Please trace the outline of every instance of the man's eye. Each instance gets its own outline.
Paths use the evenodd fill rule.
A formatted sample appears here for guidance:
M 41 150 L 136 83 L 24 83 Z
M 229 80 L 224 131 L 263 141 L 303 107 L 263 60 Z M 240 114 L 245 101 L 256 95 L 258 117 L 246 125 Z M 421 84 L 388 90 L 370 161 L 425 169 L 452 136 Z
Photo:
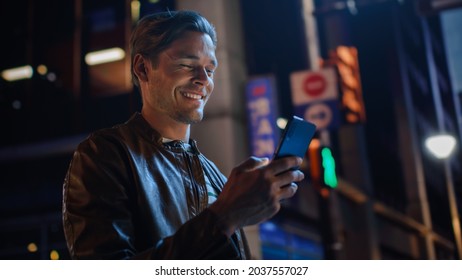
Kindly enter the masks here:
M 193 66 L 184 64 L 180 64 L 180 66 L 184 68 L 191 69 L 193 68 Z

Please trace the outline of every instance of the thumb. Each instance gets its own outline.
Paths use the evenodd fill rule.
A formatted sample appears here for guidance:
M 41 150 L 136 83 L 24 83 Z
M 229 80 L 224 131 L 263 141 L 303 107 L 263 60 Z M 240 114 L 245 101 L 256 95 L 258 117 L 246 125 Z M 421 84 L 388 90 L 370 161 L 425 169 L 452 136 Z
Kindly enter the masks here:
M 269 159 L 265 157 L 264 158 L 260 158 L 252 156 L 252 157 L 249 158 L 236 167 L 237 170 L 243 172 L 252 170 L 268 164 L 269 163 Z

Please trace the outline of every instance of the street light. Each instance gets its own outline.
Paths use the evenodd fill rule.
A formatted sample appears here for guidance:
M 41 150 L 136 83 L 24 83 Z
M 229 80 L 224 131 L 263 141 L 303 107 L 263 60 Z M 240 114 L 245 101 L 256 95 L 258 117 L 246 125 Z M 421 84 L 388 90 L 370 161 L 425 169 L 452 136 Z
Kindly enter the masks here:
M 426 148 L 437 158 L 440 159 L 444 159 L 449 157 L 455 148 L 456 142 L 455 138 L 451 135 L 445 134 L 439 134 L 441 135 L 437 135 L 429 137 L 425 140 L 425 144 Z
M 425 145 L 430 152 L 436 157 L 444 160 L 444 169 L 446 178 L 448 178 L 446 185 L 448 193 L 449 207 L 452 223 L 453 231 L 459 259 L 462 259 L 462 237 L 460 219 L 458 212 L 457 200 L 455 192 L 448 158 L 452 153 L 456 145 L 456 141 L 454 137 L 450 135 L 446 134 L 441 134 L 439 135 L 432 136 L 426 139 Z

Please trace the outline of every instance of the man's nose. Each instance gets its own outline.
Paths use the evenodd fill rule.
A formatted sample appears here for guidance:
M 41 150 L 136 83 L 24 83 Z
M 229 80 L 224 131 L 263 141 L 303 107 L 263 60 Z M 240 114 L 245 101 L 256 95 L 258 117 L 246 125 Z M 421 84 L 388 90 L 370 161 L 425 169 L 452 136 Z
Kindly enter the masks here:
M 209 78 L 207 74 L 207 70 L 204 68 L 198 67 L 195 72 L 194 79 L 194 83 L 197 84 L 201 85 L 206 86 L 209 84 Z

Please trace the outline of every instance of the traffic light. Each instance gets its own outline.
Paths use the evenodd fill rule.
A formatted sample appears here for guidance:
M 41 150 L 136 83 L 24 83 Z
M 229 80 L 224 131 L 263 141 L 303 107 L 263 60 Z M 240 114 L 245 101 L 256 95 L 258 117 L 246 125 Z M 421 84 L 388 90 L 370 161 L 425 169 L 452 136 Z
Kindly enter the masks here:
M 335 159 L 330 148 L 325 146 L 321 146 L 319 139 L 313 139 L 309 147 L 308 154 L 310 166 L 309 167 L 310 171 L 310 175 L 312 182 L 316 187 L 320 188 L 324 187 L 335 188 L 338 186 L 338 182 L 336 172 L 336 166 Z
M 332 188 L 337 188 L 338 184 L 336 173 L 336 167 L 335 160 L 333 156 L 330 148 L 326 147 L 322 147 L 321 152 L 323 176 L 323 180 L 325 185 Z

